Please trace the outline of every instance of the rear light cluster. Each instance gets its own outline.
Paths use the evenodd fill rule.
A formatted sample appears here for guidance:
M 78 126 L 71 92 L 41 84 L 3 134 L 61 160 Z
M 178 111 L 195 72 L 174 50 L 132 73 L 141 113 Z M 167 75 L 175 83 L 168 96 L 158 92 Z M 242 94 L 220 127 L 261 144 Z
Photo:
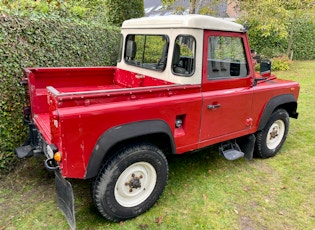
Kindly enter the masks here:
M 62 156 L 62 154 L 54 144 L 49 144 L 51 145 L 47 145 L 47 154 L 48 154 L 50 158 L 52 158 L 57 162 L 59 162 L 57 163 L 61 162 Z

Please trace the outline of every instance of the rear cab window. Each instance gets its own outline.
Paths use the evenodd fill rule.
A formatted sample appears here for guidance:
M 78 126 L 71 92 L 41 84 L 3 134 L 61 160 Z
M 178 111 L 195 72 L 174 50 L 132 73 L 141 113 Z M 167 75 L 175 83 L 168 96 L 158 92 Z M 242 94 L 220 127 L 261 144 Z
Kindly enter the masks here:
M 167 62 L 167 58 L 169 46 L 169 39 L 167 35 L 155 35 L 131 34 L 127 36 L 125 46 L 124 60 L 127 64 L 148 69 L 159 71 L 163 71 L 165 69 Z
M 185 76 L 189 77 L 193 75 L 195 70 L 196 41 L 194 37 L 190 35 L 178 35 L 176 39 L 174 45 L 173 53 L 172 66 L 172 71 L 174 75 Z

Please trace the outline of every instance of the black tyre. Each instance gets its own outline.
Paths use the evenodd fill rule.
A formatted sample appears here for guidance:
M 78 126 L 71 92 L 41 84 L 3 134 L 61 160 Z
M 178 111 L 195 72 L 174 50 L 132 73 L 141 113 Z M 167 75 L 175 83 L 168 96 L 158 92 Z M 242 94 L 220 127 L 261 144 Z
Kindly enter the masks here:
M 110 161 L 103 166 L 98 175 L 93 186 L 93 200 L 99 212 L 108 220 L 117 222 L 135 217 L 145 212 L 154 205 L 164 190 L 168 177 L 168 163 L 163 153 L 154 145 L 144 143 L 127 147 L 122 149 L 117 152 Z
M 274 111 L 271 116 L 264 129 L 260 131 L 256 134 L 255 156 L 263 158 L 267 158 L 275 156 L 281 148 L 287 136 L 289 128 L 289 116 L 286 110 L 282 109 L 277 109 L 279 110 Z

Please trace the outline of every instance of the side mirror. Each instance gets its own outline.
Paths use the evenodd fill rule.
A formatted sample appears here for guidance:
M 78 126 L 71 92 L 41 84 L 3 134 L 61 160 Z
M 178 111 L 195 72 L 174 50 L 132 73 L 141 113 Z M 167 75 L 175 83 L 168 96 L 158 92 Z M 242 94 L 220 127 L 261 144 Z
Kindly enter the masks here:
M 260 75 L 263 77 L 270 77 L 271 75 L 271 60 L 267 59 L 262 59 L 260 63 Z

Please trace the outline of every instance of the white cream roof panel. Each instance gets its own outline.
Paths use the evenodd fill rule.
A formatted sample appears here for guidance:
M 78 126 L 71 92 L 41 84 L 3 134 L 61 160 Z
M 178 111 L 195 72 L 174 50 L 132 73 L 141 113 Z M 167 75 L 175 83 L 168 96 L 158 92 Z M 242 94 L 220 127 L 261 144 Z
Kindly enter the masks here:
M 135 28 L 139 29 L 144 28 L 187 28 L 204 29 L 224 31 L 241 32 L 245 31 L 242 25 L 219 18 L 208 16 L 201 15 L 197 15 L 191 14 L 193 15 L 175 15 L 165 16 L 147 17 L 131 19 L 126 21 L 122 23 L 122 29 L 126 29 L 130 28 L 135 29 Z

